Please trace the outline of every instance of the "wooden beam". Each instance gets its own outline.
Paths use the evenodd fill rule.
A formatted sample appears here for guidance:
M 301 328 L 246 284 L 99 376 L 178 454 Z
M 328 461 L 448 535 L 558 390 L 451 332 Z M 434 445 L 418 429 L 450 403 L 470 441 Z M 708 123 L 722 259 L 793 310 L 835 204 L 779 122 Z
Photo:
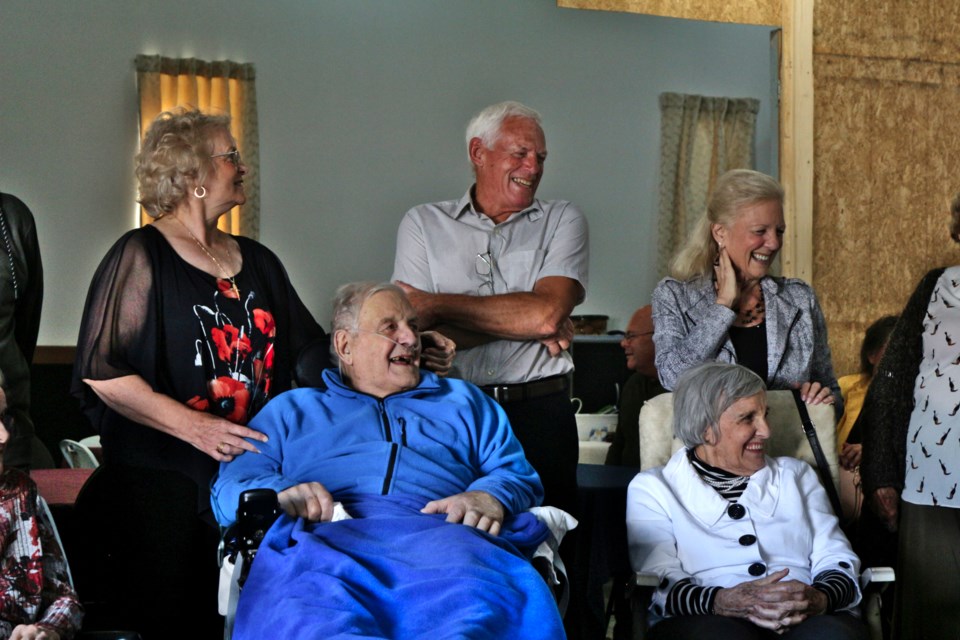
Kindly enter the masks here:
M 567 8 L 615 11 L 716 22 L 778 26 L 781 22 L 781 0 L 738 0 L 734 2 L 705 2 L 701 0 L 557 0 L 558 7 Z
M 813 185 L 814 163 L 813 143 L 814 139 L 813 70 L 813 0 L 782 0 L 781 17 L 783 21 L 780 72 L 780 178 L 785 190 L 785 217 L 787 232 L 781 257 L 783 275 L 800 278 L 813 285 Z

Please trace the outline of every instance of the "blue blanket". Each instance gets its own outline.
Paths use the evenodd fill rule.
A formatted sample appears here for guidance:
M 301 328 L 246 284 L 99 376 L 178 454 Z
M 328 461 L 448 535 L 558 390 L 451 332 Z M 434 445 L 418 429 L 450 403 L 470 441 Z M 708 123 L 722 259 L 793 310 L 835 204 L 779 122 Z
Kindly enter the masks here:
M 311 523 L 283 515 L 269 531 L 258 552 L 238 604 L 234 639 L 295 638 L 302 639 L 363 638 L 498 639 L 513 638 L 556 640 L 565 637 L 557 607 L 548 586 L 526 559 L 548 535 L 547 528 L 528 513 L 507 520 L 499 538 L 463 525 L 445 523 L 445 515 L 421 515 L 422 499 L 402 496 L 371 496 L 343 504 L 354 519 L 331 523 Z

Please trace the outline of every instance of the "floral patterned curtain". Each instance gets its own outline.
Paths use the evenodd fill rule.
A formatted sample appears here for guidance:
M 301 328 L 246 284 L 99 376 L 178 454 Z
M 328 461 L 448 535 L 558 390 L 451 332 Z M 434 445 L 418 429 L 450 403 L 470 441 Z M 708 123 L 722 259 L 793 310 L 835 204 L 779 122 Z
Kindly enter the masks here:
M 739 99 L 665 93 L 660 96 L 661 120 L 661 142 L 659 247 L 657 264 L 660 277 L 667 275 L 672 256 L 684 243 L 690 231 L 705 209 L 708 195 L 718 176 L 730 169 L 753 168 L 756 120 L 760 105 L 759 100 L 750 98 Z

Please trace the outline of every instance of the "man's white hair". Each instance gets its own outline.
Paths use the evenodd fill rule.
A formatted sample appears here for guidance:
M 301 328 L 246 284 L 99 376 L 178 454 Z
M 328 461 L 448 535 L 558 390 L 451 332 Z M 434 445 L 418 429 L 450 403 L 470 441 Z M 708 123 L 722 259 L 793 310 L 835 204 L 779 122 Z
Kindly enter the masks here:
M 474 138 L 480 138 L 487 149 L 492 149 L 500 136 L 502 125 L 505 120 L 512 117 L 526 118 L 534 121 L 542 129 L 541 115 L 535 110 L 515 101 L 506 101 L 488 106 L 475 115 L 468 124 L 466 131 L 466 143 L 469 154 L 470 141 Z

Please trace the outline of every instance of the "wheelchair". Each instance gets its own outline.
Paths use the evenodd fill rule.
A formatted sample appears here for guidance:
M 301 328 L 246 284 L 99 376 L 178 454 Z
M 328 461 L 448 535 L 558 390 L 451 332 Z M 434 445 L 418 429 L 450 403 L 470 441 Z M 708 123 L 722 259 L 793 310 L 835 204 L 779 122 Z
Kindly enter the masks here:
M 239 500 L 236 522 L 222 530 L 220 546 L 218 550 L 218 563 L 221 571 L 218 597 L 219 611 L 225 620 L 224 640 L 232 638 L 238 601 L 258 549 L 270 528 L 282 513 L 276 494 L 272 489 L 252 489 L 243 492 Z M 570 587 L 566 569 L 559 555 L 559 545 L 566 532 L 576 527 L 578 523 L 572 516 L 555 507 L 537 507 L 529 510 L 550 529 L 550 538 L 541 545 L 531 562 L 533 566 L 550 587 L 562 618 L 569 601 Z M 333 521 L 351 517 L 338 504 L 334 514 Z

